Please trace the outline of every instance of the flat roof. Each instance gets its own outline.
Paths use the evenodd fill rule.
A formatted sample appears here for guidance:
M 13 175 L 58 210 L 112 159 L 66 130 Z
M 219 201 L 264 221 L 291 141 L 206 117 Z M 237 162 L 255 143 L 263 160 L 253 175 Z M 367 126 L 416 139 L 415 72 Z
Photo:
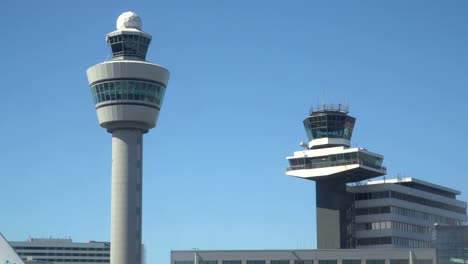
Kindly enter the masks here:
M 462 194 L 461 193 L 460 191 L 446 187 L 439 185 L 431 183 L 425 181 L 410 177 L 407 177 L 403 178 L 393 178 L 381 180 L 368 180 L 364 185 L 384 184 L 388 183 L 392 183 L 392 184 L 396 183 L 409 182 L 413 182 L 418 184 L 427 186 L 433 188 L 439 189 L 448 192 L 458 195 Z

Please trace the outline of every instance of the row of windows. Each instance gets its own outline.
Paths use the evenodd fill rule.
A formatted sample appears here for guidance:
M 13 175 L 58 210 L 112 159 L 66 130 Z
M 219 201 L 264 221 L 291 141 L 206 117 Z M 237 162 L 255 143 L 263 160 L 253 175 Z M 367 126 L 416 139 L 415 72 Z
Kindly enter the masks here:
M 390 198 L 390 191 L 381 191 L 377 192 L 354 193 L 354 200 L 358 200 L 356 201 L 363 200 L 368 200 L 379 199 Z
M 328 113 L 328 114 L 317 115 L 309 117 L 305 120 L 304 119 L 304 124 L 309 140 L 326 137 L 339 138 L 344 138 L 350 140 L 352 133 L 354 127 L 355 119 L 349 116 L 342 114 L 335 113 L 333 114 Z
M 138 35 L 126 34 L 115 36 L 109 38 L 109 41 L 113 55 L 113 57 L 128 56 L 135 56 L 140 58 L 145 59 L 149 44 L 151 40 L 146 37 Z
M 421 184 L 414 182 L 399 182 L 397 184 L 411 188 L 421 190 L 425 192 L 427 192 L 443 196 L 454 199 L 456 198 L 456 195 L 452 192 L 445 191 L 438 188 L 431 187 L 423 184 Z
M 223 261 L 222 264 L 240 264 L 243 262 L 239 260 L 226 260 L 228 261 Z
M 111 255 L 109 254 L 103 254 L 83 253 L 61 253 L 41 252 L 18 252 L 18 255 L 21 256 L 75 256 L 94 257 L 108 257 Z
M 366 259 L 364 264 L 385 264 L 385 259 Z M 361 259 L 344 259 L 340 262 L 343 264 L 362 264 Z M 317 264 L 337 264 L 339 260 L 335 259 L 321 259 L 323 260 L 318 260 Z M 409 259 L 390 259 L 390 264 L 409 264 Z M 432 264 L 432 259 L 415 259 L 413 264 Z M 245 264 L 265 264 L 268 262 L 265 260 L 247 260 Z M 242 264 L 242 260 L 224 260 L 220 262 L 223 264 Z M 269 264 L 290 264 L 290 260 L 271 260 Z M 294 264 L 312 264 L 315 262 L 312 260 L 294 260 Z M 218 264 L 218 261 L 197 261 L 197 264 Z M 193 264 L 193 261 L 175 261 L 175 264 Z M 385 239 L 391 241 L 390 237 Z
M 420 204 L 433 207 L 451 211 L 463 214 L 466 214 L 466 208 L 458 207 L 459 206 L 450 205 L 440 202 L 434 201 L 416 196 L 411 195 L 393 191 L 391 193 L 391 197 L 397 199 Z
M 375 237 L 371 238 L 361 238 L 357 239 L 357 244 L 358 248 L 360 246 L 377 245 L 388 244 L 392 244 L 392 237 Z
M 369 155 L 365 153 L 359 152 L 353 152 L 349 153 L 346 153 L 315 157 L 300 157 L 302 158 L 288 159 L 292 170 L 303 169 L 310 169 L 328 167 L 345 165 L 356 164 L 361 164 L 370 167 L 381 169 L 382 162 L 382 158 Z
M 136 81 L 121 80 L 117 81 L 113 81 L 96 84 L 91 87 L 94 103 L 96 104 L 107 101 L 116 100 L 131 100 L 142 101 L 152 103 L 157 105 L 161 105 L 164 95 L 165 87 L 157 84 L 141 81 Z
M 357 243 L 358 247 L 362 246 L 379 245 L 383 245 L 390 244 L 397 245 L 402 247 L 417 248 L 428 248 L 431 246 L 430 242 L 412 239 L 401 237 L 373 237 L 371 238 L 361 238 L 357 239 Z
M 435 223 L 455 225 L 461 223 L 462 221 L 447 217 L 428 213 L 423 212 L 415 210 L 405 208 L 393 206 L 382 206 L 384 207 L 379 207 L 357 208 L 355 210 L 355 215 L 366 215 L 381 214 L 385 214 L 390 213 L 415 218 L 429 221 Z
M 378 221 L 376 222 L 362 223 L 356 224 L 356 230 L 378 230 L 385 229 L 400 230 L 408 232 L 426 234 L 430 234 L 430 228 L 422 226 L 405 223 L 401 222 L 389 221 Z
M 407 259 L 390 259 L 390 264 L 409 264 L 409 260 Z M 414 262 L 412 263 L 417 264 L 432 264 L 432 260 L 430 259 L 416 259 L 412 261 Z
M 145 43 L 143 44 L 149 45 L 151 41 L 151 39 L 141 35 L 129 34 L 121 34 L 123 35 L 119 35 L 113 36 L 108 38 L 110 44 L 111 44 L 124 41 L 131 41 Z
M 12 247 L 16 250 L 71 250 L 90 251 L 110 251 L 110 249 L 109 245 L 105 245 L 107 246 L 103 248 L 97 248 L 89 247 L 91 248 L 81 247 L 28 247 L 14 246 Z
M 355 215 L 368 215 L 379 214 L 383 214 L 390 213 L 390 206 L 385 206 L 383 207 L 376 207 L 360 208 L 356 208 L 355 211 Z
M 427 248 L 431 247 L 431 243 L 426 241 L 423 241 L 412 239 L 400 237 L 392 237 L 393 243 L 394 244 L 405 247 L 416 248 Z
M 466 208 L 456 206 L 447 204 L 440 202 L 427 199 L 412 195 L 402 193 L 394 191 L 383 191 L 379 192 L 356 193 L 353 198 L 356 200 L 368 200 L 377 199 L 392 198 L 406 201 L 423 205 L 442 209 L 459 213 L 466 214 Z
M 407 216 L 420 219 L 427 220 L 434 223 L 446 224 L 455 225 L 462 222 L 462 221 L 452 218 L 428 213 L 410 209 L 399 207 L 392 206 L 391 209 L 391 213 L 400 215 Z
M 270 264 L 289 264 L 289 260 L 272 260 L 271 259 Z
M 43 258 L 39 258 L 37 259 L 33 259 L 36 261 L 41 261 L 57 263 L 58 262 L 89 262 L 104 263 L 108 263 L 110 262 L 109 259 L 95 260 L 97 259 L 53 259 Z M 28 259 L 24 259 L 22 260 L 26 260 Z

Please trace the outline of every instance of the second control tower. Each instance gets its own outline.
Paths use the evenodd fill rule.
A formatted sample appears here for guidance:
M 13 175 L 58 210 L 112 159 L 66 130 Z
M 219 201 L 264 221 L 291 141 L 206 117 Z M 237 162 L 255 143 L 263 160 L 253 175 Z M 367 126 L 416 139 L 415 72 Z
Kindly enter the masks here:
M 100 126 L 112 134 L 112 186 L 111 209 L 111 253 L 110 260 L 111 264 L 142 264 L 142 174 L 143 134 L 147 133 L 149 129 L 155 127 L 165 92 L 169 76 L 168 70 L 158 65 L 145 61 L 146 55 L 152 37 L 141 30 L 142 24 L 140 17 L 132 12 L 125 12 L 117 19 L 117 30 L 107 34 L 106 39 L 110 46 L 112 53 L 112 59 L 95 65 L 86 70 Z
M 311 109 L 309 116 L 303 122 L 309 140 L 309 144 L 301 143 L 305 150 L 296 151 L 292 157 L 287 157 L 290 166 L 285 173 L 288 175 L 316 181 L 316 207 L 317 229 L 317 249 L 353 248 L 353 240 L 352 209 L 352 197 L 346 191 L 346 183 L 357 182 L 386 174 L 386 169 L 382 166 L 383 156 L 369 151 L 363 148 L 351 148 L 350 142 L 356 118 L 348 116 L 348 108 L 341 105 L 335 106 L 325 105 L 316 109 Z

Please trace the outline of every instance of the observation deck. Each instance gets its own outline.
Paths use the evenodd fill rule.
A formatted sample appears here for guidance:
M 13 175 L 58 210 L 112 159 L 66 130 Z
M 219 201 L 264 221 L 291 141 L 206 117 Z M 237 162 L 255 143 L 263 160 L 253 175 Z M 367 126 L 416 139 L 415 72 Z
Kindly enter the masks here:
M 349 105 L 339 104 L 324 104 L 314 108 L 311 108 L 308 115 L 303 122 L 309 142 L 308 144 L 300 143 L 306 150 L 294 152 L 294 156 L 287 158 L 290 166 L 286 170 L 287 175 L 318 181 L 327 179 L 348 182 L 356 182 L 386 174 L 386 168 L 382 166 L 383 156 L 369 151 L 363 148 L 350 148 L 350 143 L 356 119 L 349 115 Z
M 169 71 L 162 66 L 146 61 L 147 51 L 152 39 L 151 35 L 142 31 L 142 23 L 140 17 L 133 13 L 118 18 L 116 30 L 107 34 L 106 39 L 112 54 L 112 59 L 92 66 L 87 70 L 87 74 L 100 126 L 111 132 L 117 129 L 126 128 L 134 128 L 146 132 L 150 129 L 155 127 L 163 101 L 169 77 Z

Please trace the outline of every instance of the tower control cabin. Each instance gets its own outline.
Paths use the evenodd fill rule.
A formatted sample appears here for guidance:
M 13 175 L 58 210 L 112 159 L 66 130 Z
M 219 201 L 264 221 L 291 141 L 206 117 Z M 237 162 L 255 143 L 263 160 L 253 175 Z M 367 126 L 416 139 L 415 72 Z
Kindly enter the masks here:
M 352 148 L 350 142 L 356 118 L 348 116 L 348 108 L 341 105 L 337 107 L 330 105 L 325 105 L 316 109 L 311 109 L 309 116 L 303 122 L 309 140 L 309 144 L 301 143 L 305 150 L 296 151 L 292 157 L 287 157 L 290 165 L 286 172 L 287 175 L 301 178 L 316 181 L 316 207 L 317 229 L 317 249 L 327 249 L 350 248 L 354 247 L 353 242 L 353 215 L 352 204 L 353 198 L 346 190 L 347 183 L 357 182 L 386 174 L 386 168 L 382 166 L 383 156 L 369 151 L 363 148 Z
M 117 19 L 117 30 L 107 34 L 106 39 L 112 51 L 112 59 L 92 66 L 87 70 L 87 74 L 100 126 L 112 134 L 112 186 L 111 209 L 111 264 L 128 264 L 133 263 L 140 264 L 142 260 L 141 252 L 142 226 L 142 162 L 143 134 L 156 125 L 164 94 L 169 76 L 169 71 L 158 65 L 145 61 L 146 55 L 152 37 L 141 30 L 142 24 L 140 17 L 133 12 L 125 12 Z

